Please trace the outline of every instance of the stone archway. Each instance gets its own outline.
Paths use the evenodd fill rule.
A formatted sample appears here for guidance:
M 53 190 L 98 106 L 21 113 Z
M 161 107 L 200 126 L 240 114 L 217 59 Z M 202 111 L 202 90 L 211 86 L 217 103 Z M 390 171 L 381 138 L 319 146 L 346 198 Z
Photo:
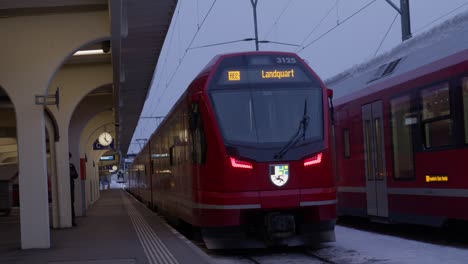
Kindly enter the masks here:
M 76 107 L 71 117 L 69 128 L 69 149 L 73 156 L 72 163 L 79 164 L 81 177 L 76 185 L 75 194 L 76 198 L 75 203 L 75 211 L 78 216 L 84 215 L 87 209 L 98 197 L 96 192 L 99 182 L 92 165 L 97 163 L 94 158 L 95 154 L 92 148 L 93 141 L 90 140 L 83 143 L 83 138 L 90 138 L 90 127 L 106 126 L 115 138 L 114 130 L 113 107 L 112 84 L 106 84 L 96 88 L 83 97 Z M 100 116 L 106 116 L 102 119 Z
M 19 190 L 18 155 L 17 138 L 16 127 L 17 125 L 15 108 L 6 90 L 4 90 L 0 85 L 0 215 L 9 215 L 10 221 L 17 224 L 12 225 L 0 224 L 0 232 L 5 239 L 10 240 L 9 242 L 13 244 L 20 243 L 19 208 Z
M 110 18 L 107 10 L 92 12 L 77 12 L 62 14 L 47 14 L 39 16 L 8 17 L 8 23 L 1 23 L 0 32 L 2 36 L 9 36 L 5 41 L 0 41 L 0 79 L 15 107 L 17 123 L 17 131 L 20 174 L 19 178 L 21 189 L 21 245 L 22 249 L 37 248 L 50 248 L 50 238 L 47 193 L 47 175 L 46 150 L 44 144 L 38 144 L 46 139 L 43 105 L 34 100 L 35 96 L 47 96 L 51 86 L 54 92 L 56 87 L 50 84 L 56 79 L 68 58 L 80 47 L 94 41 L 110 38 Z M 57 148 L 57 175 L 62 175 L 68 168 L 63 168 L 68 162 L 61 153 L 62 149 Z M 62 201 L 59 206 L 65 205 L 69 191 L 65 182 L 59 182 L 58 200 Z M 59 209 L 61 227 L 71 226 L 71 221 L 66 216 L 71 207 L 70 206 Z M 62 140 L 69 142 L 61 128 L 59 145 Z M 53 113 L 59 126 L 63 125 L 62 120 L 58 118 L 57 113 Z M 68 130 L 68 120 L 64 127 Z M 67 103 L 62 101 L 61 107 Z M 32 39 L 35 45 L 30 45 Z M 107 80 L 103 83 L 113 82 Z

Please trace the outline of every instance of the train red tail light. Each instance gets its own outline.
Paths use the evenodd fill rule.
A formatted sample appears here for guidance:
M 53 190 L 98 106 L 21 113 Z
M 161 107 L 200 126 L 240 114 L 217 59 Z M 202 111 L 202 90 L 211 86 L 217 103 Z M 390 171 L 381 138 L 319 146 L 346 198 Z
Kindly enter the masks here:
M 304 162 L 304 166 L 306 167 L 314 165 L 319 164 L 322 162 L 322 158 L 323 154 L 321 153 L 318 154 L 312 157 L 305 160 Z
M 230 157 L 231 166 L 235 168 L 248 169 L 253 169 L 253 167 L 252 163 L 245 161 L 240 160 L 233 157 Z

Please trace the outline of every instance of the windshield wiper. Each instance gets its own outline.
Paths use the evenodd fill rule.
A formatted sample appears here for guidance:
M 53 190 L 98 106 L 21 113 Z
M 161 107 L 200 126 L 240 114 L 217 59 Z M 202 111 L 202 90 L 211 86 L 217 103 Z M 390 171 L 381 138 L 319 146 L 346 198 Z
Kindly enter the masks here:
M 307 98 L 305 101 L 304 108 L 304 112 L 298 128 L 296 132 L 290 139 L 287 143 L 280 151 L 275 154 L 274 158 L 276 159 L 280 159 L 293 147 L 301 140 L 299 139 L 305 140 L 305 136 L 310 118 L 307 114 Z

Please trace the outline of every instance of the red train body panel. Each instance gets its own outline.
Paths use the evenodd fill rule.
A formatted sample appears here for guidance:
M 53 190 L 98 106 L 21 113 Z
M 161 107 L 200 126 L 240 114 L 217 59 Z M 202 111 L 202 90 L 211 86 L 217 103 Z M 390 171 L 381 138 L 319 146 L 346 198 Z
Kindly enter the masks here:
M 338 211 L 340 215 L 356 215 L 402 222 L 440 226 L 450 220 L 468 220 L 468 182 L 466 164 L 468 157 L 468 51 L 465 44 L 468 39 L 466 27 L 459 26 L 468 24 L 468 16 L 464 15 L 436 29 L 442 36 L 424 35 L 398 48 L 377 63 L 370 63 L 353 74 L 332 79 L 326 83 L 339 95 L 336 101 L 336 142 L 338 185 Z
M 253 52 L 216 56 L 195 79 L 183 94 L 136 158 L 130 171 L 129 191 L 167 215 L 201 228 L 208 247 L 243 247 L 231 241 L 242 232 L 242 239 L 249 238 L 249 232 L 268 233 L 268 243 L 293 245 L 315 241 L 334 241 L 334 224 L 336 216 L 336 192 L 331 149 L 331 135 L 327 89 L 311 69 L 296 54 L 273 52 Z M 223 239 L 228 242 L 212 243 Z M 277 220 L 284 224 L 272 224 Z M 287 147 L 288 139 L 291 146 Z

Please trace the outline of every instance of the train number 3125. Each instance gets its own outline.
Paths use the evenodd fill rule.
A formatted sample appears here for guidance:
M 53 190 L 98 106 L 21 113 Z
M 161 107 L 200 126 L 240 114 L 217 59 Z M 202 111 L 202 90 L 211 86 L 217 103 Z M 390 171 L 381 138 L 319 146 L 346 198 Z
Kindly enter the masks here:
M 297 63 L 296 58 L 292 57 L 277 57 L 276 60 L 277 63 L 280 64 L 295 64 Z

